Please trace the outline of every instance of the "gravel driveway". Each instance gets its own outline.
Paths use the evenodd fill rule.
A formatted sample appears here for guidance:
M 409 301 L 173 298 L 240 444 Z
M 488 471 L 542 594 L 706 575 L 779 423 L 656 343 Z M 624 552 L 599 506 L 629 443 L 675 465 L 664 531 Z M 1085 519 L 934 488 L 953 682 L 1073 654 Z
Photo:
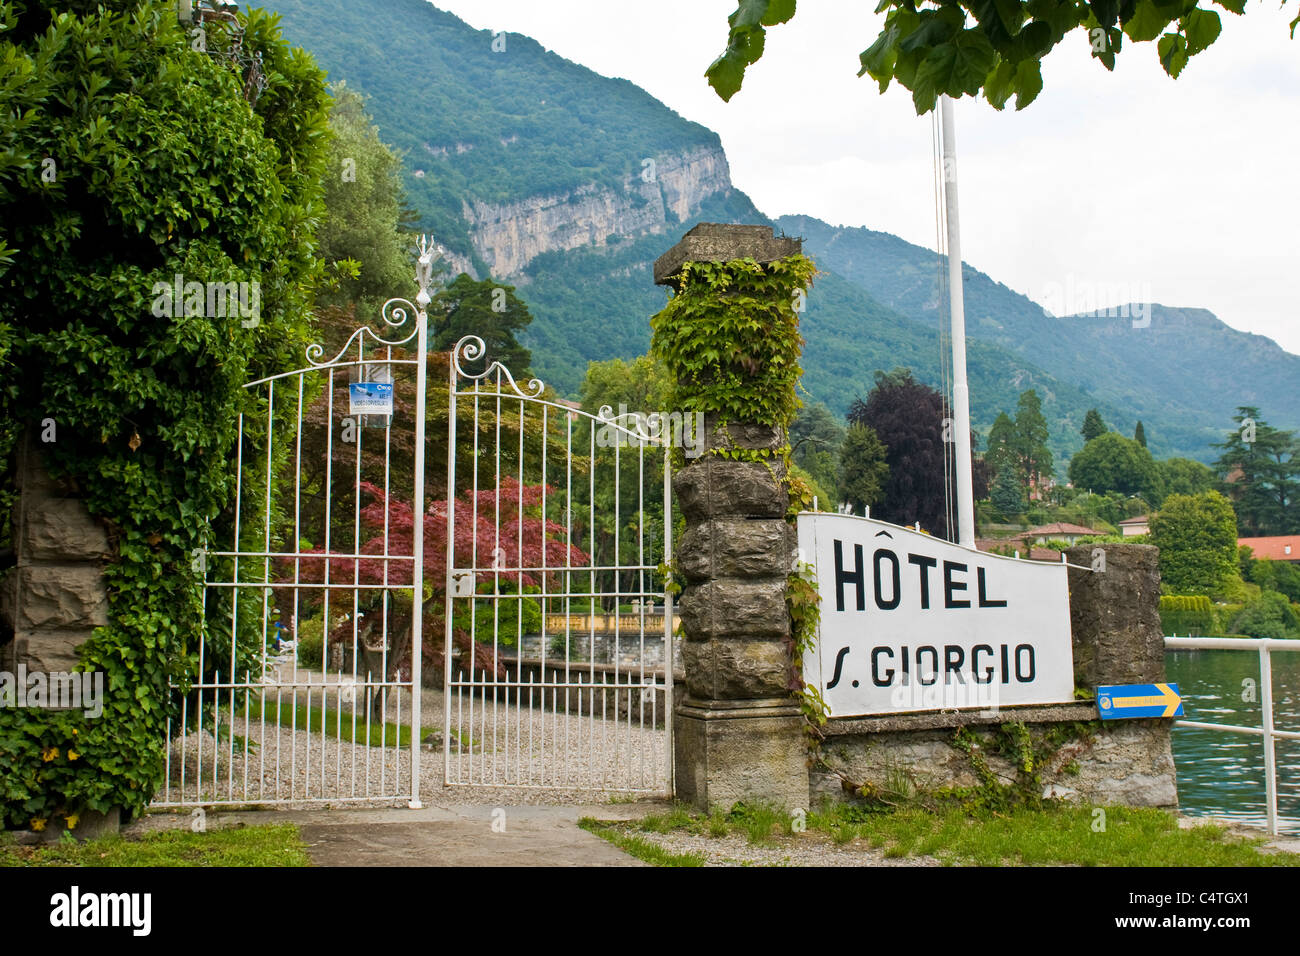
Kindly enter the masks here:
M 237 706 L 232 736 L 228 708 L 222 711 L 219 741 L 210 726 L 171 741 L 168 783 L 160 789 L 154 805 L 214 803 L 303 805 L 320 800 L 358 806 L 403 804 L 409 799 L 411 762 L 409 746 L 397 747 L 392 730 L 382 730 L 378 721 L 371 727 L 368 746 L 363 696 L 335 678 L 312 673 L 313 689 L 297 688 L 298 726 L 291 726 L 295 693 L 290 687 L 266 693 L 264 720 L 253 702 L 246 720 L 242 704 Z M 585 804 L 605 802 L 619 792 L 663 793 L 666 773 L 665 731 L 613 716 L 612 703 L 598 701 L 596 715 L 569 713 L 526 706 L 525 702 L 461 697 L 452 715 L 451 787 L 443 787 L 444 694 L 440 688 L 422 690 L 420 785 L 422 801 L 505 804 Z M 386 707 L 387 722 L 409 725 L 411 695 L 402 690 L 390 692 Z M 304 726 L 309 696 L 313 724 L 310 734 Z

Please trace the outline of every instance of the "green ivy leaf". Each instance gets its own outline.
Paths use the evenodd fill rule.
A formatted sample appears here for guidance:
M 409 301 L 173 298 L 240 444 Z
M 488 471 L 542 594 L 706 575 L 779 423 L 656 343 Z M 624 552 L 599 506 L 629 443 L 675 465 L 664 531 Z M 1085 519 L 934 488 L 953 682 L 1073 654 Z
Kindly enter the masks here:
M 1124 33 L 1131 39 L 1137 42 L 1143 42 L 1156 39 L 1172 20 L 1171 16 L 1158 10 L 1152 0 L 1138 0 L 1133 17 L 1123 25 Z
M 1222 29 L 1221 21 L 1217 12 L 1196 8 L 1185 15 L 1180 23 L 1187 42 L 1187 53 L 1189 57 L 1203 51 L 1217 39 Z
M 1165 33 L 1158 42 L 1158 52 L 1161 65 L 1170 76 L 1176 79 L 1188 62 L 1187 42 L 1182 35 L 1175 33 Z
M 1043 85 L 1039 60 L 1025 60 L 1020 63 L 1016 71 L 1016 110 L 1018 111 L 1029 105 L 1041 92 Z
M 1013 92 L 1012 82 L 1015 74 L 1015 65 L 1010 61 L 1005 59 L 1000 61 L 998 65 L 985 79 L 984 94 L 987 101 L 997 110 L 1002 110 Z

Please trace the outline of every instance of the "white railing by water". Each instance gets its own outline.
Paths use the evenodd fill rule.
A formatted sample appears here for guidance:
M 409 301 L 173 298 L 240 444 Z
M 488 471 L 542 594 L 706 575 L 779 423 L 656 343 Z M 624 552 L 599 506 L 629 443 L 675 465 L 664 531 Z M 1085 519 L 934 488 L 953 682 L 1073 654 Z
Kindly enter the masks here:
M 1189 720 L 1176 720 L 1175 726 L 1230 732 L 1262 737 L 1264 749 L 1267 827 L 1270 833 L 1277 834 L 1277 774 L 1274 743 L 1276 738 L 1300 740 L 1300 733 L 1275 729 L 1273 715 L 1271 651 L 1300 651 L 1300 640 L 1211 637 L 1165 637 L 1166 650 L 1226 649 L 1231 650 L 1255 650 L 1259 654 L 1262 727 L 1249 727 L 1237 725 L 1208 723 Z

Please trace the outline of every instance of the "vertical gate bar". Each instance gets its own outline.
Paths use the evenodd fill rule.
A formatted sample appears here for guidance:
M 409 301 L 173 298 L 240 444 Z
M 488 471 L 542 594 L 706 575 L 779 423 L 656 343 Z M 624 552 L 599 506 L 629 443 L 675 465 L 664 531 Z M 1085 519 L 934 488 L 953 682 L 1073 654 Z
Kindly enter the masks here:
M 328 722 L 328 671 L 322 674 L 322 680 L 320 686 L 322 711 L 319 717 L 319 727 L 320 737 L 318 759 L 320 774 L 319 788 L 316 799 L 324 799 L 326 794 L 325 784 L 326 776 L 327 747 L 326 738 Z M 309 775 L 309 785 L 313 778 Z M 309 721 L 312 719 L 309 711 Z
M 595 543 L 595 476 L 597 464 L 594 421 L 589 424 L 589 485 L 588 489 L 589 531 L 589 560 L 588 633 L 588 683 L 593 686 L 589 696 L 589 713 L 584 721 L 582 714 L 582 694 L 580 689 L 578 715 L 580 720 L 578 738 L 578 746 L 581 754 L 583 726 L 587 731 L 587 763 L 590 771 L 592 760 L 592 745 L 595 715 L 594 703 L 595 616 L 598 587 L 596 569 L 599 565 Z
M 297 684 L 292 687 L 291 708 L 291 767 L 290 778 L 291 782 L 290 793 L 291 799 L 296 793 L 296 773 L 298 736 L 297 727 L 299 688 Z M 307 740 L 307 748 L 305 756 L 307 763 L 305 773 L 309 775 L 310 771 L 310 733 L 304 734 Z M 307 711 L 308 724 L 310 727 L 310 695 L 311 671 L 307 675 L 308 684 L 307 689 Z
M 171 779 L 172 773 L 172 749 L 171 745 L 172 737 L 172 717 L 169 715 L 166 722 L 165 768 L 164 783 L 164 803 L 170 802 Z
M 330 576 L 332 564 L 331 548 L 332 460 L 332 452 L 335 376 L 335 369 L 330 367 L 327 391 L 326 441 L 325 452 L 324 525 L 323 529 L 324 539 L 323 552 L 324 560 L 323 583 L 323 600 L 321 673 L 323 678 L 328 673 L 330 657 L 329 652 L 331 619 L 330 614 Z
M 663 656 L 665 709 L 663 713 L 665 726 L 664 742 L 665 750 L 665 772 L 666 794 L 671 797 L 674 793 L 673 723 L 675 679 L 673 611 L 673 593 L 669 570 L 673 561 L 672 548 L 673 520 L 672 516 L 671 451 L 666 445 L 664 452 L 664 474 L 663 483 L 664 505 L 664 558 L 665 572 L 663 584 L 664 588 L 664 652 Z
M 638 693 L 638 732 L 635 736 L 639 743 L 636 747 L 638 755 L 637 787 L 644 785 L 644 714 L 646 675 L 646 652 L 645 641 L 647 592 L 645 574 L 646 563 L 644 534 L 646 517 L 645 488 L 645 443 L 641 442 L 639 450 L 638 465 L 638 503 L 639 507 L 637 559 L 637 585 L 639 616 L 638 635 L 639 642 L 638 669 L 638 679 L 641 689 Z M 633 736 L 632 731 L 631 692 L 629 692 L 628 707 L 628 736 L 630 742 Z
M 245 732 L 244 736 L 245 746 L 243 757 L 243 797 L 246 803 L 248 796 L 248 765 L 249 701 L 251 694 L 251 675 L 246 668 L 244 698 L 244 726 Z
M 267 658 L 266 635 L 269 591 L 271 510 L 272 506 L 272 479 L 274 399 L 275 379 L 268 382 L 266 440 L 266 480 L 263 522 L 264 527 L 263 544 L 263 579 L 261 588 L 262 618 L 259 635 L 261 670 L 263 677 L 267 672 Z M 228 774 L 228 786 L 233 788 L 233 754 L 234 750 L 233 725 L 235 714 L 235 684 L 237 680 L 237 669 L 234 665 L 232 644 L 231 691 L 230 695 L 232 728 Z
M 355 457 L 353 490 L 354 506 L 354 527 L 352 548 L 354 571 L 353 598 L 354 605 L 353 631 L 352 679 L 354 697 L 351 712 L 351 727 L 354 746 L 350 748 L 352 787 L 355 796 L 356 724 L 356 715 L 358 703 L 361 698 L 357 697 L 361 650 L 358 625 L 359 595 L 359 558 L 361 543 L 360 521 L 361 473 L 364 429 L 361 424 L 365 416 L 358 415 L 354 430 L 355 440 Z M 368 373 L 369 366 L 364 359 L 364 336 L 357 339 L 358 374 L 363 382 L 369 380 Z M 387 499 L 383 508 L 387 512 Z
M 282 686 L 276 686 L 276 716 L 274 732 L 276 736 L 275 785 L 274 797 L 279 798 L 281 781 L 280 772 L 281 761 L 282 721 Z M 292 688 L 296 702 L 296 686 L 297 677 L 295 671 L 294 684 Z M 263 769 L 263 789 L 265 789 L 265 774 Z
M 519 399 L 519 428 L 517 470 L 517 522 L 515 602 L 516 606 L 516 661 L 515 684 L 521 685 L 522 677 L 523 646 L 522 621 L 524 610 L 523 584 L 524 552 L 523 530 L 524 498 L 524 439 L 526 404 L 524 398 Z M 505 775 L 508 782 L 511 767 L 510 750 L 510 728 L 509 689 L 508 685 L 505 718 L 506 726 Z M 516 751 L 515 770 L 518 783 L 518 725 L 516 725 L 515 742 Z M 520 694 L 520 686 L 515 686 L 516 717 L 517 719 Z M 507 685 L 511 681 L 507 670 Z
M 387 685 L 389 670 L 389 642 L 390 606 L 389 575 L 391 560 L 389 534 L 390 510 L 387 506 L 391 496 L 391 434 L 393 415 L 389 414 L 386 418 L 384 430 L 384 518 L 382 542 L 383 591 L 382 612 L 381 678 L 384 683 L 381 701 L 382 722 L 386 723 Z M 366 730 L 366 795 L 371 795 L 372 770 L 371 761 L 373 748 L 371 735 L 372 729 L 371 708 L 367 707 Z M 397 381 L 392 364 L 392 346 L 386 346 L 385 352 L 386 368 L 395 396 Z M 392 688 L 395 693 L 400 693 L 400 686 Z M 381 748 L 380 761 L 382 766 L 384 755 Z M 397 675 L 400 685 L 400 671 Z
M 214 741 L 213 750 L 212 781 L 211 785 L 214 797 L 219 797 L 219 769 L 220 737 L 220 712 L 222 684 L 220 680 L 220 672 L 217 671 L 213 685 L 213 711 L 214 725 L 213 729 Z
M 342 745 L 342 723 L 343 709 L 342 694 L 343 688 L 341 667 L 336 685 L 336 735 L 335 740 L 336 760 L 335 764 L 336 774 L 335 786 L 332 794 L 337 797 L 341 794 L 341 771 L 343 762 Z M 356 698 L 356 686 L 354 681 L 352 686 L 353 704 L 352 710 L 355 714 Z
M 293 540 L 294 564 L 294 597 L 292 622 L 293 627 L 294 651 L 293 682 L 297 681 L 300 607 L 301 527 L 301 459 L 302 417 L 304 398 L 304 383 L 305 373 L 300 372 L 296 375 L 298 396 L 296 420 L 296 430 L 294 504 L 294 536 Z
M 422 300 L 416 313 L 417 329 L 417 370 L 415 420 L 413 532 L 412 607 L 411 637 L 412 649 L 411 682 L 411 799 L 409 805 L 411 809 L 420 809 L 420 745 L 422 710 L 421 706 L 424 578 L 425 462 L 425 430 L 428 346 L 427 337 L 427 314 Z M 422 288 L 420 298 L 425 299 L 428 291 Z M 400 722 L 397 740 L 400 748 Z M 448 454 L 454 456 L 454 450 L 449 447 Z M 447 595 L 444 602 L 449 604 L 451 598 Z
M 573 429 L 575 417 L 570 413 L 566 418 L 566 438 L 565 523 L 566 527 L 565 554 L 564 641 L 565 650 L 564 669 L 564 680 L 566 703 L 566 720 L 564 726 L 565 752 L 565 771 L 567 775 L 568 731 L 568 686 L 570 679 L 570 664 L 572 649 L 573 536 L 573 490 L 572 479 L 573 457 Z M 552 700 L 553 734 L 557 744 L 559 739 L 558 696 L 559 687 L 552 687 Z M 553 778 L 558 784 L 559 762 L 557 755 L 552 761 L 554 771 Z
M 381 744 L 379 758 L 380 786 L 380 795 L 387 796 L 386 777 L 386 764 L 388 756 L 386 735 L 387 719 L 387 699 L 385 696 L 382 708 L 382 717 L 379 730 Z M 400 712 L 400 698 L 401 688 L 398 686 L 394 688 L 394 693 L 397 699 L 397 705 Z M 401 723 L 399 717 L 396 725 L 398 742 L 400 746 L 400 735 Z M 398 762 L 400 766 L 400 747 L 394 752 L 398 754 Z M 367 736 L 368 747 L 371 739 Z
M 622 562 L 620 533 L 621 529 L 621 450 L 624 435 L 619 434 L 614 449 L 614 545 L 612 565 L 614 600 L 614 644 L 613 655 L 615 688 L 620 683 L 621 627 L 621 574 Z M 607 754 L 610 747 L 609 741 L 608 692 L 602 688 L 602 717 L 601 732 L 602 750 Z M 617 689 L 615 689 L 615 716 L 613 732 L 614 768 L 617 776 L 619 761 L 617 743 L 618 728 L 617 711 Z M 602 679 L 602 684 L 608 685 L 609 677 L 607 671 Z M 608 782 L 608 764 L 602 780 Z
M 186 763 L 185 759 L 186 753 L 186 741 L 188 734 L 188 697 L 182 697 L 181 749 L 180 760 L 180 788 L 181 800 L 186 800 Z
M 541 553 L 540 587 L 541 595 L 541 629 L 539 655 L 541 680 L 545 680 L 547 650 L 548 580 L 547 567 L 548 561 L 547 556 L 549 537 L 549 523 L 547 507 L 547 475 L 549 432 L 549 406 L 542 405 L 542 438 L 540 472 L 541 494 L 541 517 L 540 521 Z M 530 688 L 530 720 L 534 714 L 532 693 Z M 532 780 L 532 764 L 530 763 L 529 779 Z
M 401 716 L 401 693 L 399 688 L 396 693 L 396 700 L 395 715 L 396 725 L 394 741 L 395 772 L 394 777 L 394 791 L 399 792 L 401 788 L 400 776 L 402 763 L 401 756 L 401 727 L 403 726 Z M 412 807 L 413 810 L 419 807 Z
M 501 485 L 502 475 L 501 462 L 502 374 L 498 366 L 495 385 L 494 498 L 495 504 L 493 518 L 493 596 L 491 600 L 493 615 L 492 672 L 491 676 L 492 694 L 492 741 L 493 745 L 492 782 L 495 783 L 498 764 L 498 724 L 497 675 L 500 667 L 499 648 L 500 581 L 501 529 Z
M 1266 797 L 1266 814 L 1267 828 L 1271 834 L 1277 835 L 1277 795 L 1276 766 L 1274 743 L 1274 729 L 1271 660 L 1270 653 L 1266 644 L 1259 647 L 1259 656 L 1262 694 L 1261 699 L 1265 771 Z
M 505 696 L 504 715 L 504 732 L 505 742 L 503 750 L 504 758 L 501 762 L 502 766 L 502 774 L 504 781 L 507 785 L 511 783 L 510 779 L 512 766 L 511 756 L 510 695 L 512 684 L 509 671 L 507 666 L 506 673 L 506 679 L 504 689 Z M 516 670 L 516 680 L 519 674 Z
M 471 581 L 469 645 L 470 669 L 469 700 L 471 739 L 475 714 L 475 661 L 477 646 L 477 617 L 478 599 L 474 596 L 477 592 L 479 562 L 478 557 L 478 484 L 480 463 L 479 458 L 479 425 L 481 414 L 480 390 L 475 382 L 472 432 L 474 436 L 471 470 L 472 479 L 471 490 Z M 468 774 L 470 783 L 477 781 L 474 771 L 474 752 L 471 746 Z M 484 737 L 479 735 L 479 761 L 481 774 L 483 757 L 482 752 Z M 478 702 L 481 719 L 485 701 L 481 698 Z
M 444 770 L 444 788 L 450 784 L 451 694 L 453 623 L 453 605 L 454 597 L 452 569 L 455 565 L 454 549 L 455 539 L 455 489 L 457 422 L 456 355 L 454 351 L 449 357 L 448 405 L 449 409 L 448 423 L 446 502 L 447 530 L 444 591 Z M 457 728 L 459 732 L 461 719 L 458 715 Z M 458 707 L 460 702 L 459 686 L 457 692 Z M 471 571 L 471 581 L 475 574 Z

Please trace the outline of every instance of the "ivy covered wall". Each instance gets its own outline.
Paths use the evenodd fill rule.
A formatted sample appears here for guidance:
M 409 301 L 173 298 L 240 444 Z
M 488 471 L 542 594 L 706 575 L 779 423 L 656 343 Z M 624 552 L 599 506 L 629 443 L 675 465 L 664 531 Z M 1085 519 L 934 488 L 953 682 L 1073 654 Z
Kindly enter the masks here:
M 168 679 L 193 673 L 202 614 L 201 581 L 192 558 L 209 520 L 218 528 L 230 520 L 237 418 L 251 400 L 242 383 L 267 373 L 301 365 L 315 265 L 313 231 L 319 214 L 328 103 L 324 75 L 306 55 L 283 44 L 274 20 L 254 9 L 246 18 L 245 49 L 260 52 L 267 85 L 257 97 L 246 95 L 246 74 L 211 52 L 229 48 L 223 28 L 208 26 L 202 52 L 168 0 L 0 0 L 0 295 L 0 415 L 7 462 L 4 487 L 12 492 L 14 435 L 54 422 L 53 439 L 38 443 L 47 468 L 107 526 L 115 554 L 103 572 L 108 588 L 108 621 L 81 648 L 81 669 L 106 674 L 103 716 L 89 719 L 79 711 L 0 709 L 0 801 L 6 826 L 42 827 L 64 817 L 70 827 L 85 810 L 140 812 L 161 778 L 167 720 L 176 702 L 168 697 Z M 231 315 L 209 306 L 158 308 L 157 283 L 173 284 L 180 275 L 184 282 L 257 284 L 257 310 Z

